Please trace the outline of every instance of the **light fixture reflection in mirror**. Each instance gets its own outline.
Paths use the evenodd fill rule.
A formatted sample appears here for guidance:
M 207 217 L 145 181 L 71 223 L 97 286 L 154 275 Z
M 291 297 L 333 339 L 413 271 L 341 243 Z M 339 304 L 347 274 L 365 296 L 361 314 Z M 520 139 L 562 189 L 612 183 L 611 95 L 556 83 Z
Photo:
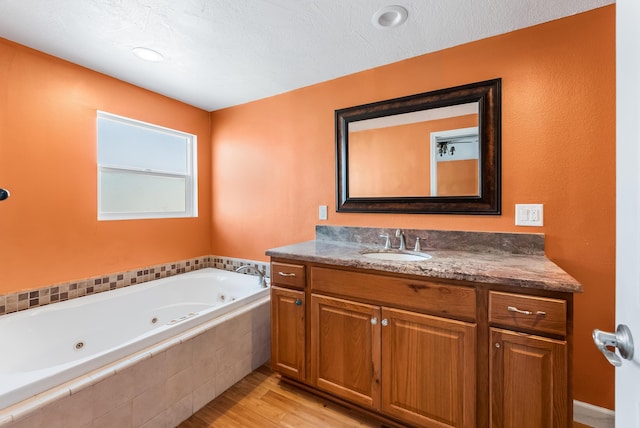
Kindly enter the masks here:
M 501 79 L 486 81 L 336 110 L 336 191 L 338 212 L 416 213 L 500 214 L 501 204 L 500 156 L 501 136 Z

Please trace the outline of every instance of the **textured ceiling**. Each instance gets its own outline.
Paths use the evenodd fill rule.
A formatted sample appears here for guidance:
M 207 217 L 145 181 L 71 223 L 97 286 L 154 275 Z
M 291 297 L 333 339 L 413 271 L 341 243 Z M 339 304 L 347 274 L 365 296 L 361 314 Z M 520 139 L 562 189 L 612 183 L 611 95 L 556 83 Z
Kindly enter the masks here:
M 393 62 L 537 24 L 614 3 L 614 0 L 0 0 L 0 36 L 209 111 L 248 102 Z M 380 8 L 392 4 L 403 5 L 409 13 L 407 22 L 402 27 L 380 30 L 371 25 L 371 17 Z M 149 47 L 163 54 L 166 60 L 161 63 L 143 62 L 132 55 L 131 49 L 139 46 Z

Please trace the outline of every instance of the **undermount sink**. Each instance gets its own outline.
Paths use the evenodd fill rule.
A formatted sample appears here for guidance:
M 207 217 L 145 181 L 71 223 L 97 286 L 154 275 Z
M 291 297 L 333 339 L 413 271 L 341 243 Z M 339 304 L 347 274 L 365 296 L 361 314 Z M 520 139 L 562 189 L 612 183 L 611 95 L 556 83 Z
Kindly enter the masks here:
M 413 253 L 396 252 L 386 251 L 373 251 L 371 252 L 367 252 L 362 254 L 363 256 L 368 258 L 380 260 L 395 261 L 422 261 L 427 260 L 431 258 L 431 256 L 427 254 Z

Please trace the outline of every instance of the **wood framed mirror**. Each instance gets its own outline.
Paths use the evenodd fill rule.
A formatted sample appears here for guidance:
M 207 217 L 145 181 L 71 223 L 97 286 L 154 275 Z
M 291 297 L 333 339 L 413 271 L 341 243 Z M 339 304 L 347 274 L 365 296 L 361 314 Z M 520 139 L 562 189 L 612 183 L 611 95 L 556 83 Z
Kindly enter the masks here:
M 501 79 L 490 80 L 342 109 L 335 111 L 337 212 L 473 214 L 499 215 L 501 211 Z

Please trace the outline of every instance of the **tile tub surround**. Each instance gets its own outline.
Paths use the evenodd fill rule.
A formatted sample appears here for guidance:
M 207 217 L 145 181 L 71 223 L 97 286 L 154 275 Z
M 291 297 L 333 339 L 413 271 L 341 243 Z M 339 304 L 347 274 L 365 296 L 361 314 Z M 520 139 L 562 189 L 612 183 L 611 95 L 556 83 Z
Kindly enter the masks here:
M 30 309 L 45 305 L 114 289 L 121 288 L 209 267 L 232 271 L 243 265 L 249 265 L 266 271 L 269 277 L 270 264 L 251 260 L 209 255 L 190 259 L 144 267 L 116 273 L 106 274 L 80 280 L 70 281 L 41 288 L 0 295 L 0 316 L 6 314 L 23 310 Z M 246 270 L 241 273 L 252 275 L 257 275 L 253 270 Z
M 239 310 L 223 316 L 138 353 L 39 395 L 0 412 L 0 427 L 16 428 L 130 427 L 176 426 L 252 371 L 266 362 L 270 354 L 270 301 L 259 300 Z
M 364 257 L 362 253 L 374 250 L 382 250 L 384 241 L 379 235 L 387 232 L 392 238 L 393 247 L 398 247 L 394 229 L 324 226 L 317 226 L 316 231 L 316 240 L 270 249 L 265 254 L 273 257 L 364 269 L 453 280 L 471 281 L 479 283 L 498 284 L 572 293 L 582 291 L 582 286 L 572 277 L 544 256 L 544 236 L 539 234 L 526 234 L 417 230 L 403 229 L 407 241 L 407 247 L 412 248 L 416 235 L 424 239 L 423 251 L 433 257 L 429 260 L 414 262 L 398 262 L 382 260 L 374 260 Z

